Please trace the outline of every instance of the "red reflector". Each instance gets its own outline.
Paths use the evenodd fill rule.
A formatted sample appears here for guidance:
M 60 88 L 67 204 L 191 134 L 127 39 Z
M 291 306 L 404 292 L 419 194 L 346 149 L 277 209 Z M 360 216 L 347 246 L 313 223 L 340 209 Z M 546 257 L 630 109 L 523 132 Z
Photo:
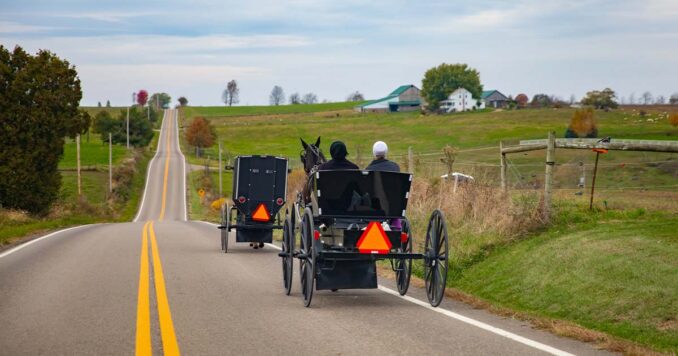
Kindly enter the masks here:
M 404 244 L 408 242 L 408 235 L 407 233 L 401 232 L 401 243 Z
M 284 204 L 284 200 L 282 198 L 278 198 L 276 201 L 277 205 L 279 205 L 280 206 Z
M 387 254 L 392 247 L 391 243 L 383 229 L 382 225 L 378 222 L 370 222 L 368 226 L 363 233 L 357 243 L 358 248 L 360 253 L 369 254 Z
M 315 240 L 319 240 L 320 236 L 320 232 L 318 230 L 314 230 L 314 238 Z
M 257 208 L 252 216 L 252 220 L 262 222 L 268 222 L 270 219 L 270 215 L 267 209 L 265 204 L 261 203 Z
M 246 202 L 246 198 L 244 196 L 240 196 L 238 199 L 239 203 L 244 203 Z

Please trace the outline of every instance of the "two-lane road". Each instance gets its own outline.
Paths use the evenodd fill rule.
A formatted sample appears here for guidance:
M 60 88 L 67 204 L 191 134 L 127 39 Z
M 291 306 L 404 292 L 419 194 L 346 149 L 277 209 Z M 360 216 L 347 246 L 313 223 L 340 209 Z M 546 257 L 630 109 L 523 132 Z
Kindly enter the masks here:
M 386 279 L 378 290 L 316 292 L 311 308 L 303 308 L 296 274 L 292 297 L 285 296 L 282 290 L 280 262 L 275 245 L 257 251 L 231 241 L 232 250 L 226 255 L 219 250 L 219 233 L 212 224 L 186 221 L 185 161 L 178 144 L 177 112 L 169 109 L 165 114 L 157 153 L 150 165 L 144 198 L 134 223 L 87 225 L 56 233 L 0 254 L 0 355 L 69 354 L 183 354 L 198 355 L 238 354 L 512 354 L 594 354 L 600 352 L 588 345 L 532 329 L 523 323 L 504 319 L 446 299 L 438 309 L 427 308 L 422 290 L 411 288 L 410 299 L 394 296 Z

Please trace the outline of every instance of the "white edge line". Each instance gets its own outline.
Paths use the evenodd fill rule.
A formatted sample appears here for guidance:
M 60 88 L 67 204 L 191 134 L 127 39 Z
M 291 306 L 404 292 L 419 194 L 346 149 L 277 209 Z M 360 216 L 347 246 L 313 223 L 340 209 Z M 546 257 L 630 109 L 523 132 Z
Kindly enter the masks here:
M 187 190 L 186 183 L 187 185 L 186 178 L 186 159 L 181 150 L 179 133 L 178 126 L 178 109 L 175 109 L 176 114 L 175 115 L 176 121 L 175 119 L 176 138 L 178 151 L 181 157 L 182 157 L 183 169 L 183 203 L 184 217 L 184 221 L 188 221 L 187 208 Z
M 449 317 L 477 327 L 526 345 L 554 355 L 563 356 L 575 356 L 572 354 L 567 352 L 518 335 L 476 320 L 453 312 L 442 308 L 433 307 L 428 303 L 406 295 L 402 296 L 396 291 L 382 285 L 378 285 L 378 290 L 405 300 L 428 309 L 442 314 Z M 282 248 L 273 244 L 267 243 L 265 244 L 278 250 L 282 250 Z M 213 223 L 204 221 L 195 221 L 202 223 L 215 226 L 219 226 Z
M 140 204 L 136 215 L 132 222 L 137 222 L 142 211 L 144 206 L 146 195 L 150 177 L 150 173 L 152 169 L 153 164 L 160 151 L 160 145 L 162 137 L 162 129 L 166 123 L 165 119 L 166 111 L 164 111 L 163 116 L 163 120 L 160 131 L 158 143 L 156 149 L 156 153 L 153 157 L 149 163 L 147 170 L 147 175 L 142 198 L 141 204 Z
M 0 258 L 4 257 L 20 250 L 28 246 L 38 242 L 42 240 L 55 235 L 61 233 L 81 228 L 89 226 L 99 225 L 97 224 L 86 224 L 88 225 L 83 225 L 67 228 L 53 232 L 44 236 L 28 241 L 2 253 L 0 253 Z

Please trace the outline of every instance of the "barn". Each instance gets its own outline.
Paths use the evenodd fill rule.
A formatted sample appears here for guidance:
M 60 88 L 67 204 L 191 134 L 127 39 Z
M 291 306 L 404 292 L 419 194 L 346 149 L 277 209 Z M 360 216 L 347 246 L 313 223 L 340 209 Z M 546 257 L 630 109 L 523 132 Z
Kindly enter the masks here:
M 508 98 L 503 94 L 497 90 L 488 90 L 482 92 L 481 99 L 483 101 L 486 108 L 505 108 L 508 104 Z
M 359 112 L 396 112 L 420 110 L 422 104 L 422 100 L 420 94 L 420 89 L 413 85 L 402 85 L 393 91 L 387 96 L 383 98 L 369 101 L 361 105 L 355 107 L 355 110 Z

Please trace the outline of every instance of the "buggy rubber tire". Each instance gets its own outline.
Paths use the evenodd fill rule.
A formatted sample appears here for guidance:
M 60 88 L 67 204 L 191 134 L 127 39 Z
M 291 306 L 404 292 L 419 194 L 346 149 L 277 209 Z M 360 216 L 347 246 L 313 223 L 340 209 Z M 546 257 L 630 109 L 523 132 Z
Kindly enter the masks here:
M 309 307 L 312 301 L 315 277 L 316 260 L 315 255 L 313 232 L 314 232 L 313 220 L 313 216 L 310 208 L 306 208 L 302 220 L 301 227 L 301 246 L 300 253 L 306 257 L 300 258 L 300 268 L 301 290 L 305 307 Z
M 396 272 L 395 270 L 396 282 L 398 291 L 401 296 L 407 293 L 410 283 L 412 272 L 412 259 L 396 259 Z M 413 237 L 409 221 L 405 217 L 402 221 L 402 228 L 401 232 L 408 234 L 408 239 L 405 245 L 400 247 L 399 252 L 404 253 L 412 253 Z
M 431 306 L 436 307 L 441 303 L 444 296 L 449 266 L 448 254 L 449 248 L 447 229 L 443 213 L 436 208 L 431 215 L 426 232 L 424 268 L 425 285 L 428 299 Z
M 224 253 L 228 253 L 228 241 L 230 233 L 229 234 L 230 218 L 230 213 L 231 207 L 226 203 L 222 208 L 222 227 L 225 227 L 221 231 L 221 248 Z
M 294 259 L 293 254 L 292 243 L 291 241 L 294 237 L 294 233 L 291 229 L 290 219 L 289 214 L 284 222 L 283 227 L 283 238 L 282 247 L 283 253 L 287 253 L 282 259 L 283 283 L 284 290 L 286 295 L 290 295 L 292 286 L 293 274 L 293 261 Z

